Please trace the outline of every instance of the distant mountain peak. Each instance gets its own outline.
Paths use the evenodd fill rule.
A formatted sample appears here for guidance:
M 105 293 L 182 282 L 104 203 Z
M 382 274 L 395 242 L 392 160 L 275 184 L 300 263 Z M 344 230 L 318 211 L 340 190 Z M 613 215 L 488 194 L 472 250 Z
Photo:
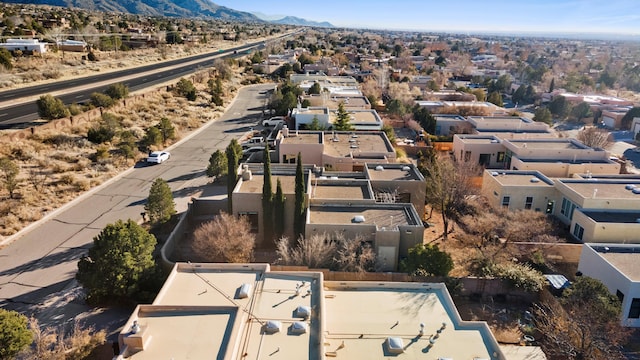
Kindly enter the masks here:
M 312 21 L 297 17 L 293 16 L 286 16 L 278 20 L 274 20 L 270 22 L 281 24 L 292 25 L 303 26 L 324 27 L 331 28 L 335 26 L 328 22 L 320 22 Z
M 97 11 L 112 12 L 119 12 L 143 15 L 156 16 L 179 17 L 189 18 L 190 17 L 207 17 L 232 20 L 249 21 L 260 21 L 260 19 L 253 14 L 236 10 L 218 5 L 208 0 L 98 0 L 3 0 L 3 2 L 10 3 L 61 6 Z

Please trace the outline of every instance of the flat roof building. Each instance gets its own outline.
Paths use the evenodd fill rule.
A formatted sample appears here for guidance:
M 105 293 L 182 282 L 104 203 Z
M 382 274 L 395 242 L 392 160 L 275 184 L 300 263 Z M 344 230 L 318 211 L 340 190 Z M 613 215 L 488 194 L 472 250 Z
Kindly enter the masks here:
M 349 96 L 349 95 L 336 94 L 320 93 L 322 94 L 302 95 L 300 99 L 309 101 L 311 107 L 327 107 L 331 109 L 337 109 L 340 103 L 344 104 L 345 109 L 371 109 L 371 105 L 366 96 L 362 95 Z
M 320 128 L 328 130 L 332 130 L 333 126 L 337 119 L 337 110 L 326 106 L 321 107 L 312 107 L 304 108 L 298 107 L 292 110 L 292 117 L 295 119 L 296 129 L 301 130 L 307 130 L 315 120 Z M 349 115 L 349 122 L 353 128 L 357 131 L 371 130 L 378 131 L 382 129 L 382 120 L 375 110 L 369 109 L 350 108 L 346 109 Z
M 622 326 L 640 327 L 640 245 L 591 243 L 583 245 L 578 269 L 583 275 L 600 280 L 608 289 L 611 294 L 617 296 L 622 302 L 620 318 Z
M 430 358 L 477 359 L 505 360 L 505 357 L 486 322 L 462 321 L 444 283 L 401 283 L 385 282 L 325 281 L 321 272 L 275 272 L 266 264 L 193 264 L 177 263 L 153 303 L 137 307 L 119 335 L 121 353 L 116 359 L 200 359 L 209 358 L 234 360 L 249 359 L 324 359 L 330 357 L 350 359 L 384 359 L 390 356 L 401 356 L 412 359 L 423 358 L 427 352 Z
M 315 165 L 308 164 L 303 166 L 305 190 L 304 194 L 307 217 L 305 224 L 305 236 L 316 234 L 326 234 L 330 236 L 336 233 L 342 233 L 349 239 L 359 238 L 370 243 L 376 251 L 393 251 L 393 256 L 385 254 L 388 258 L 385 264 L 387 270 L 396 270 L 399 256 L 406 256 L 408 248 L 422 241 L 424 229 L 422 222 L 424 210 L 426 182 L 414 164 L 364 164 L 360 171 L 330 171 Z M 263 230 L 262 188 L 264 183 L 263 164 L 243 164 L 238 182 L 232 194 L 232 213 L 237 216 L 246 216 L 258 241 L 265 241 Z M 284 214 L 293 214 L 295 206 L 295 164 L 271 164 L 271 181 L 274 187 L 279 179 L 285 197 Z M 285 216 L 284 236 L 294 239 L 293 216 Z M 363 221 L 359 223 L 351 222 L 354 212 L 363 215 Z M 385 248 L 379 248 L 382 243 L 387 244 Z
M 331 131 L 297 131 L 284 129 L 281 133 L 278 149 L 280 163 L 290 163 L 295 161 L 299 152 L 305 164 L 313 164 L 331 171 L 363 171 L 365 163 L 395 163 L 396 155 L 394 149 L 384 132 L 378 131 L 374 132 L 358 131 L 345 132 Z

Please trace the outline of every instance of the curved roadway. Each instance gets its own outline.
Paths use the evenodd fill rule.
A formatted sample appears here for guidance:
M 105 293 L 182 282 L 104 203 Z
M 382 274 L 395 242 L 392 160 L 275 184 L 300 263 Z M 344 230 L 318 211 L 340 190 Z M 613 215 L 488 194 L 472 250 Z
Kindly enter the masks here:
M 190 198 L 201 194 L 210 195 L 218 190 L 223 197 L 226 193 L 226 185 L 223 190 L 209 184 L 205 171 L 211 153 L 218 149 L 224 149 L 232 138 L 238 138 L 261 120 L 263 106 L 267 96 L 265 90 L 272 89 L 274 84 L 263 84 L 242 88 L 233 103 L 221 118 L 211 122 L 171 148 L 171 159 L 159 165 L 147 166 L 140 163 L 113 181 L 89 192 L 37 223 L 33 228 L 0 250 L 0 307 L 36 316 L 42 324 L 58 326 L 76 319 L 81 319 L 88 325 L 94 325 L 98 328 L 108 327 L 112 331 L 117 330 L 130 313 L 113 309 L 90 313 L 95 310 L 84 305 L 79 286 L 74 279 L 77 268 L 77 262 L 92 244 L 92 239 L 108 224 L 121 219 L 140 219 L 151 183 L 158 177 L 165 179 L 171 187 L 178 210 L 183 212 Z

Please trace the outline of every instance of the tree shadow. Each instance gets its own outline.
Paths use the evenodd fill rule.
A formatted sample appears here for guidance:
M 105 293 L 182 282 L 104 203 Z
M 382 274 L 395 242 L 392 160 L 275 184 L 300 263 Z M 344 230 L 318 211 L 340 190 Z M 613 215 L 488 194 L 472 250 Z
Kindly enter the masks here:
M 234 123 L 247 124 L 249 123 L 257 125 L 259 121 L 261 116 L 257 114 L 252 114 L 246 116 L 224 120 L 225 123 Z
M 178 176 L 168 180 L 166 180 L 168 184 L 169 183 L 179 181 L 186 181 L 194 179 L 205 175 L 206 174 L 206 170 L 197 170 L 190 173 L 189 173 Z
M 91 243 L 84 247 L 67 248 L 66 250 L 49 254 L 41 258 L 30 261 L 10 269 L 5 270 L 0 272 L 0 276 L 4 276 L 20 274 L 29 271 L 48 268 L 54 266 L 64 263 L 73 261 L 76 262 L 82 257 L 93 244 Z
M 223 132 L 226 134 L 245 133 L 245 132 L 250 131 L 255 127 L 251 126 L 244 126 L 238 128 L 226 130 Z
M 434 293 L 424 290 L 426 291 L 414 292 L 407 292 L 400 295 L 403 305 L 400 309 L 403 312 L 409 315 L 414 317 L 418 317 L 422 311 L 426 311 L 425 307 L 429 306 L 433 307 L 438 301 L 437 295 L 429 296 Z

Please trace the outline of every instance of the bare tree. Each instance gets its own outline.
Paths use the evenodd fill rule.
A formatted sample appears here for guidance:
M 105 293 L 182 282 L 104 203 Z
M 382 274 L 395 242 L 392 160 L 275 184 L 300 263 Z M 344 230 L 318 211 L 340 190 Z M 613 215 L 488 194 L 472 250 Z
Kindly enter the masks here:
M 534 324 L 538 332 L 542 334 L 541 343 L 546 355 L 551 359 L 589 360 L 604 359 L 627 359 L 620 349 L 626 342 L 630 335 L 630 329 L 622 326 L 620 322 L 620 305 L 616 298 L 609 294 L 607 289 L 596 280 L 589 278 L 580 278 L 572 285 L 572 289 L 579 286 L 588 290 L 582 296 L 565 295 L 561 301 L 546 293 L 541 302 L 534 305 Z
M 515 257 L 524 260 L 532 260 L 533 254 L 522 252 L 515 247 L 507 246 L 513 243 L 530 243 L 528 242 L 551 244 L 561 242 L 556 233 L 562 231 L 553 224 L 544 213 L 529 210 L 509 211 L 503 208 L 498 209 L 492 208 L 481 197 L 467 202 L 469 214 L 460 217 L 458 224 L 465 231 L 456 238 L 468 247 L 477 249 L 477 257 L 471 260 L 471 273 L 481 273 L 482 268 L 488 265 L 509 262 Z
M 308 238 L 300 237 L 294 247 L 291 247 L 288 239 L 282 238 L 276 242 L 276 252 L 279 258 L 278 262 L 284 265 L 307 266 L 310 268 L 327 268 L 331 265 L 336 248 L 336 244 L 325 240 L 325 234 L 315 234 Z
M 420 159 L 419 167 L 427 180 L 426 201 L 430 204 L 432 209 L 441 213 L 443 224 L 443 238 L 447 239 L 450 226 L 450 221 L 458 218 L 466 213 L 467 203 L 467 197 L 477 192 L 471 181 L 474 176 L 478 176 L 480 171 L 479 165 L 463 159 L 456 161 L 452 159 L 447 155 L 431 155 Z
M 221 213 L 211 221 L 204 223 L 194 231 L 193 238 L 193 245 L 195 252 L 199 258 L 193 260 L 208 262 L 219 262 L 242 263 L 251 262 L 253 255 L 253 251 L 255 244 L 255 237 L 251 230 L 251 226 L 248 219 L 245 216 L 235 217 L 226 213 Z
M 300 238 L 294 248 L 290 247 L 288 239 L 282 238 L 276 242 L 276 251 L 279 257 L 279 263 L 286 265 L 306 266 L 310 268 L 328 268 L 335 271 L 356 272 L 363 272 L 375 270 L 376 260 L 375 252 L 369 244 L 365 242 L 359 237 L 351 239 L 346 238 L 342 233 L 328 234 L 325 233 L 321 234 L 315 234 L 309 238 Z
M 577 134 L 577 139 L 587 146 L 594 148 L 599 148 L 604 149 L 611 145 L 611 142 L 608 131 L 604 129 L 600 129 L 596 127 L 586 127 Z
M 369 243 L 363 241 L 359 236 L 353 239 L 348 239 L 342 238 L 342 240 L 338 241 L 338 247 L 333 259 L 334 263 L 332 269 L 340 271 L 361 273 L 375 270 L 377 258 L 374 250 Z

